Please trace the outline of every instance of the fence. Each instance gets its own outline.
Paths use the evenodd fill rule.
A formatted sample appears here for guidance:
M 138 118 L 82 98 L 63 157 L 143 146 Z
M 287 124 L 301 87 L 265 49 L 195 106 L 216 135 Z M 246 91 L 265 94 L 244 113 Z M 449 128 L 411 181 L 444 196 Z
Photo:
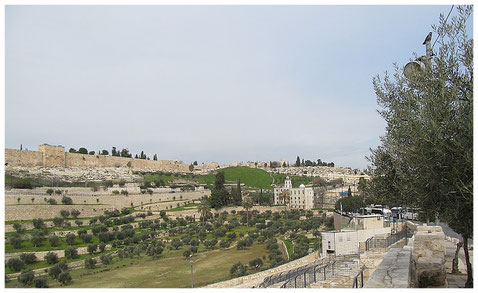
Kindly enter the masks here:
M 378 248 L 380 248 L 384 249 L 399 241 L 404 238 L 408 235 L 407 229 L 403 229 L 403 230 L 395 234 L 392 234 L 385 238 L 381 239 L 372 237 L 366 240 L 365 245 L 365 250 L 368 251 Z
M 266 288 L 274 284 L 285 282 L 280 288 L 305 288 L 312 283 L 325 280 L 332 276 L 342 274 L 350 270 L 356 262 L 353 260 L 354 254 L 333 259 L 323 259 L 316 261 L 311 264 L 307 265 L 291 270 L 284 272 L 265 278 L 263 282 L 257 287 L 262 288 Z
M 364 285 L 363 274 L 365 267 L 362 267 L 362 268 L 356 276 L 354 277 L 353 284 L 352 288 L 363 288 Z

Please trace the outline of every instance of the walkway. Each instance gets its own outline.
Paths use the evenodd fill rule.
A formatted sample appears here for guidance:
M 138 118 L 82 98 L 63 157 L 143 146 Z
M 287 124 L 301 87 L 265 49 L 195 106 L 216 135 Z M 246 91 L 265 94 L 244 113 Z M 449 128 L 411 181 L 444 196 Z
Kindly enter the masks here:
M 447 273 L 446 279 L 447 283 L 447 288 L 464 288 L 467 278 L 465 257 L 463 248 L 460 249 L 459 256 L 458 266 L 459 274 L 451 274 L 452 268 L 452 261 L 454 257 L 456 249 L 456 243 L 451 241 L 447 240 L 445 242 L 446 251 L 445 262 L 445 269 Z M 471 264 L 473 264 L 473 250 L 469 250 Z

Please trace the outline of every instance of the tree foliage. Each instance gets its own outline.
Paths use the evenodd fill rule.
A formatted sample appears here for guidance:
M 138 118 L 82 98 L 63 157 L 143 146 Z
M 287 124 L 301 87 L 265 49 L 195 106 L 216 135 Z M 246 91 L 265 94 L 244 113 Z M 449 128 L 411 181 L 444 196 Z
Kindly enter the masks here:
M 387 73 L 383 78 L 378 76 L 372 79 L 380 108 L 379 112 L 387 124 L 385 136 L 381 137 L 382 144 L 371 152 L 370 159 L 373 169 L 373 177 L 367 186 L 375 198 L 390 205 L 406 205 L 420 208 L 423 216 L 433 221 L 437 215 L 455 231 L 463 236 L 465 242 L 473 236 L 473 39 L 467 35 L 466 24 L 467 20 L 472 13 L 472 7 L 458 7 L 458 15 L 447 21 L 442 14 L 438 26 L 431 26 L 438 36 L 437 42 L 439 48 L 425 70 L 406 79 L 398 65 L 392 79 Z M 472 285 L 472 277 L 467 250 L 464 251 L 467 257 L 468 277 L 467 286 Z

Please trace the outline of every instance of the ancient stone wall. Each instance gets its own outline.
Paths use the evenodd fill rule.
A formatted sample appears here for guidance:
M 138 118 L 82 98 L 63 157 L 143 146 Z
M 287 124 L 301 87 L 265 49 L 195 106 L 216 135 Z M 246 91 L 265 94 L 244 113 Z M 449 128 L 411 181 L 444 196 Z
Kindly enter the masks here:
M 65 167 L 66 165 L 66 157 L 65 148 L 62 146 L 52 146 L 45 144 L 38 146 L 39 151 L 42 155 L 43 163 L 43 167 Z
M 11 166 L 34 167 L 43 166 L 43 160 L 42 153 L 35 151 L 23 151 L 11 149 L 5 149 L 5 163 Z
M 190 172 L 188 164 L 181 164 L 174 160 L 162 160 L 158 161 L 120 157 L 105 155 L 91 155 L 65 152 L 64 146 L 52 146 L 44 144 L 39 146 L 39 151 L 25 151 L 5 149 L 5 160 L 10 166 L 33 167 L 70 167 L 87 168 L 110 167 L 130 167 L 137 170 L 152 170 L 176 172 Z M 218 164 L 214 162 L 203 164 L 199 169 L 205 170 L 216 169 Z

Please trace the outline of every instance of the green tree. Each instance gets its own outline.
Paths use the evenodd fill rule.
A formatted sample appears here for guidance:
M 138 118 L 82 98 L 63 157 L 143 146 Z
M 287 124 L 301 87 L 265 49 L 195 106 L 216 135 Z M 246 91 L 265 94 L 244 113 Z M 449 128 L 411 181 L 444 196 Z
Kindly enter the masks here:
M 58 277 L 58 281 L 64 285 L 71 283 L 72 279 L 72 278 L 69 272 L 68 271 L 64 271 L 60 273 Z
M 77 257 L 78 253 L 77 249 L 76 249 L 72 247 L 67 247 L 64 251 L 65 257 L 68 259 L 73 259 Z
M 288 190 L 283 190 L 279 195 L 279 201 L 284 204 L 284 210 L 287 220 L 287 208 L 290 202 L 290 194 Z
M 88 152 L 86 148 L 82 147 L 80 149 L 79 147 L 78 153 L 83 154 L 88 154 Z
M 33 283 L 35 288 L 48 288 L 47 279 L 46 277 L 45 277 L 34 278 Z
M 101 155 L 109 155 L 109 152 L 106 150 L 102 150 L 101 153 Z
M 158 160 L 157 155 L 158 154 L 154 154 L 153 159 L 155 161 L 157 161 Z
M 300 157 L 298 156 L 297 155 L 295 166 L 298 167 L 301 165 Z
M 234 278 L 237 277 L 243 276 L 246 274 L 247 268 L 245 265 L 240 262 L 236 263 L 230 268 L 230 276 Z
M 48 252 L 44 257 L 44 258 L 48 264 L 54 264 L 58 262 L 58 255 L 56 253 L 52 252 Z
M 90 257 L 89 257 L 84 260 L 84 264 L 86 269 L 94 269 L 96 266 L 96 261 L 97 263 L 96 259 L 94 259 Z
M 206 218 L 206 217 L 211 210 L 210 204 L 209 204 L 208 200 L 204 199 L 203 198 L 197 207 L 197 211 L 201 214 L 203 224 Z
M 60 214 L 62 217 L 63 218 L 65 219 L 69 217 L 70 216 L 70 212 L 67 210 L 62 210 L 61 209 Z
M 7 267 L 13 271 L 17 272 L 21 270 L 24 266 L 25 264 L 18 258 L 11 258 L 6 262 Z
M 69 151 L 69 153 L 76 153 L 77 152 L 74 148 L 70 148 Z
M 57 247 L 59 244 L 59 237 L 53 234 L 49 236 L 48 237 L 48 241 L 50 245 L 50 246 L 55 247 Z
M 45 227 L 44 221 L 43 220 L 38 218 L 39 219 L 33 219 L 32 222 L 35 229 L 41 229 Z
M 72 205 L 73 203 L 72 199 L 69 197 L 63 196 L 62 199 L 62 203 L 65 205 Z
M 447 21 L 441 14 L 438 26 L 431 26 L 437 35 L 438 51 L 421 73 L 413 74 L 407 80 L 398 65 L 393 78 L 386 74 L 384 78 L 378 76 L 373 79 L 378 104 L 382 108 L 379 112 L 387 124 L 385 136 L 381 137 L 382 145 L 372 150 L 369 158 L 373 168 L 372 178 L 369 183 L 373 196 L 394 203 L 420 208 L 424 217 L 433 220 L 436 214 L 454 230 L 463 237 L 468 278 L 465 287 L 473 287 L 472 269 L 468 251 L 468 239 L 473 239 L 473 39 L 468 36 L 466 26 L 468 18 L 472 15 L 473 7 L 458 7 L 458 15 Z
M 71 214 L 75 219 L 79 217 L 78 216 L 82 213 L 81 212 L 75 209 L 74 208 L 71 212 Z
M 242 206 L 246 211 L 247 222 L 247 226 L 249 226 L 249 211 L 253 206 L 253 202 L 251 198 L 249 197 L 245 197 L 242 201 Z
M 124 148 L 124 149 L 121 150 L 120 156 L 123 157 L 127 157 L 131 158 L 132 156 L 129 152 L 129 150 Z
M 26 269 L 28 270 L 23 270 L 19 276 L 17 278 L 18 282 L 25 286 L 26 285 L 32 284 L 34 277 L 34 273 L 32 269 Z
M 224 188 L 225 178 L 224 173 L 223 171 L 219 171 L 216 175 L 215 184 L 215 190 L 223 190 Z
M 75 234 L 72 233 L 68 233 L 65 238 L 65 242 L 66 241 L 68 245 L 72 246 L 74 243 L 76 239 L 76 238 Z

